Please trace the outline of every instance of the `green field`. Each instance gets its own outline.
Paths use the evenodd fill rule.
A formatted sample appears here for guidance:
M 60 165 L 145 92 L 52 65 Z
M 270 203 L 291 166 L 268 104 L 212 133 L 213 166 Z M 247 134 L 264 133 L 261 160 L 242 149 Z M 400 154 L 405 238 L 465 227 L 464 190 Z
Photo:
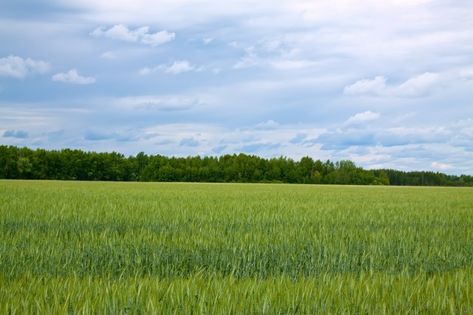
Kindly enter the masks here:
M 473 314 L 473 188 L 437 188 L 237 184 L 125 183 L 38 181 L 0 181 L 0 314 L 54 313 L 149 314 L 303 314 L 326 313 L 468 314 Z

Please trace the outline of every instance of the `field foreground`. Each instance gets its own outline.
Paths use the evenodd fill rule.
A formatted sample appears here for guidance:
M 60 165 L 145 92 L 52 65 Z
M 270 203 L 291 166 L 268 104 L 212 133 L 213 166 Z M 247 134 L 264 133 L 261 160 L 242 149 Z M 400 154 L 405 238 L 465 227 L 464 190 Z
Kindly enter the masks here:
M 0 181 L 0 314 L 109 313 L 242 314 L 387 313 L 473 314 L 473 188 L 434 188 L 234 184 L 190 184 L 23 181 Z

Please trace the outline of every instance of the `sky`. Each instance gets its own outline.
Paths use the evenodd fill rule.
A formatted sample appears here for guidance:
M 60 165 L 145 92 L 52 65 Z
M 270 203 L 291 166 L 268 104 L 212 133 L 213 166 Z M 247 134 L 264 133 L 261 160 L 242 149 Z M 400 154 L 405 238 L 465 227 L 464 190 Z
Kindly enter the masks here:
M 95 151 L 117 151 L 129 156 L 141 152 L 171 156 L 206 155 L 216 156 L 241 152 L 266 157 L 284 156 L 296 159 L 306 156 L 323 160 L 349 159 L 366 168 L 393 168 L 403 170 L 429 170 L 455 174 L 473 174 L 473 1 L 469 0 L 262 0 L 258 1 L 176 0 L 1 0 L 0 8 L 0 144 L 52 149 L 73 148 Z

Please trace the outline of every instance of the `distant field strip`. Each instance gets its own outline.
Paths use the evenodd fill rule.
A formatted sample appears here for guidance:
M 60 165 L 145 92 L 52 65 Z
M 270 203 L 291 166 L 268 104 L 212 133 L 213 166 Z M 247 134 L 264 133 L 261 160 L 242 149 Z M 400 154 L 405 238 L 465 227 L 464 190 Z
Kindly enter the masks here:
M 393 313 L 472 314 L 473 309 L 473 188 L 450 188 L 359 186 L 322 186 L 300 185 L 76 182 L 44 181 L 0 181 L 0 314 L 51 313 L 89 313 L 234 314 Z

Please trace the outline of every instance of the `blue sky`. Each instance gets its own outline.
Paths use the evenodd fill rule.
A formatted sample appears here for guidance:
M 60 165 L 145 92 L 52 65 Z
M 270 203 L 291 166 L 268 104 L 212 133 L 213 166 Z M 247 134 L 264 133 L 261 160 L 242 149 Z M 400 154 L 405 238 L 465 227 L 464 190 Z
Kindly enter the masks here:
M 242 152 L 268 157 L 283 155 L 297 159 L 308 154 L 316 159 L 350 159 L 367 168 L 389 167 L 405 170 L 421 169 L 473 175 L 473 2 L 458 0 L 334 0 L 226 1 L 204 0 L 119 0 L 115 1 L 95 0 L 74 1 L 58 0 L 3 0 L 0 5 L 0 143 L 4 144 L 52 149 L 71 148 L 100 151 L 117 151 L 127 154 L 145 153 L 183 156 L 192 155 L 217 155 Z

